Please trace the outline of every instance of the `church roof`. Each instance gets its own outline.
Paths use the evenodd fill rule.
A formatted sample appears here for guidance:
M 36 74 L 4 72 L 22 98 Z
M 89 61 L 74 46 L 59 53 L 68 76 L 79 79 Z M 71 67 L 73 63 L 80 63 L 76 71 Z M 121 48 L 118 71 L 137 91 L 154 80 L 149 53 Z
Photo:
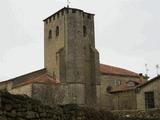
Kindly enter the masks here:
M 48 75 L 46 70 L 45 68 L 37 71 L 36 71 L 20 76 L 6 81 L 0 82 L 1 83 L 6 83 L 12 81 L 13 85 L 13 87 L 17 87 L 32 83 L 38 82 L 39 83 L 49 83 L 56 84 L 61 82 L 59 81 L 54 79 Z M 139 77 L 139 74 L 133 72 L 128 70 L 112 66 L 108 65 L 100 64 L 100 71 L 102 74 L 109 75 L 117 75 L 124 76 Z M 123 86 L 124 90 L 125 89 L 127 88 Z M 118 87 L 117 89 L 119 89 Z
M 141 82 L 139 81 L 138 85 L 131 87 L 126 84 L 122 84 L 122 85 L 112 87 L 112 90 L 109 92 L 113 94 L 113 93 L 117 93 L 127 91 L 133 90 L 145 87 L 146 85 L 150 85 L 149 84 L 158 80 L 160 80 L 160 75 L 157 76 L 148 81 L 143 81 Z
M 111 94 L 116 93 L 123 92 L 127 91 L 134 90 L 138 87 L 148 82 L 144 81 L 129 81 L 127 82 L 117 86 L 112 86 L 110 93 L 113 93 Z M 128 83 L 130 82 L 134 82 L 135 84 L 132 86 L 131 87 Z
M 124 84 L 117 86 L 113 87 L 111 91 L 109 92 L 113 94 L 113 93 L 117 93 L 127 91 L 133 90 L 137 87 L 135 86 L 133 86 L 131 87 L 126 84 Z
M 110 65 L 101 64 L 100 67 L 100 71 L 102 74 L 109 75 L 116 75 L 123 76 L 136 77 L 140 77 L 140 75 L 139 74 L 126 69 L 121 68 L 112 66 Z
M 13 83 L 13 88 L 25 85 L 32 83 L 50 83 L 48 84 L 52 83 L 50 84 L 56 84 L 60 82 L 58 81 L 57 81 L 50 77 L 47 73 L 46 69 L 42 69 L 40 70 L 26 74 L 9 80 L 7 81 L 12 81 Z

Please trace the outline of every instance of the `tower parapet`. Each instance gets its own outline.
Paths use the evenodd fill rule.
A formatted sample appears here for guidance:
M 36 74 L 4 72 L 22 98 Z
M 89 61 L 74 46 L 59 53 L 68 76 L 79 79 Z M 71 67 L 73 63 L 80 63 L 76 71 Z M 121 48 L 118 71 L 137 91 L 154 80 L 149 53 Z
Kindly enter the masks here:
M 84 12 L 84 11 L 79 9 L 73 8 L 71 8 L 65 7 L 61 9 L 52 15 L 43 20 L 46 24 L 50 23 L 53 19 L 54 21 L 56 17 L 58 19 L 60 17 L 64 16 L 64 14 L 73 13 L 79 12 L 77 13 L 82 14 L 83 14 L 84 17 L 88 17 L 90 20 L 92 15 L 93 17 L 94 15 L 95 14 Z

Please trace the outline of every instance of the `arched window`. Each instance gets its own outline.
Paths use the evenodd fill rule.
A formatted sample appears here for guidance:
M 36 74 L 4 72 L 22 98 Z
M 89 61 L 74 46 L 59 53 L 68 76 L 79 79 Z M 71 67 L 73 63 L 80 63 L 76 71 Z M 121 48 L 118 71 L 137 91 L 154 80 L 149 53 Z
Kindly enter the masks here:
M 48 38 L 51 39 L 52 37 L 52 30 L 49 30 Z
M 56 37 L 60 36 L 59 35 L 59 26 L 57 26 L 56 29 Z
M 87 31 L 86 26 L 83 26 L 83 36 L 86 37 L 87 33 Z

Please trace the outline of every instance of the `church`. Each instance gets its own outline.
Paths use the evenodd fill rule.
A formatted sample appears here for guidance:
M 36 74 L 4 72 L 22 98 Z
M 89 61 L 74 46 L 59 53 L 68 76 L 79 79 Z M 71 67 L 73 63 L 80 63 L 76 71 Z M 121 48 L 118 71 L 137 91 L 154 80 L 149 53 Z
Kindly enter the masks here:
M 64 7 L 52 15 L 43 20 L 44 22 L 44 68 L 40 70 L 29 73 L 0 83 L 0 90 L 6 90 L 13 94 L 23 94 L 40 101 L 44 104 L 48 105 L 61 104 L 77 104 L 81 106 L 104 108 L 108 110 L 113 110 L 140 109 L 146 109 L 146 107 L 160 107 L 158 100 L 154 103 L 150 103 L 154 96 L 149 93 L 146 99 L 142 97 L 144 93 L 146 93 L 149 88 L 152 92 L 153 85 L 149 85 L 160 81 L 159 76 L 150 82 L 147 81 L 147 77 L 137 73 L 122 68 L 116 67 L 110 65 L 100 64 L 99 57 L 99 53 L 95 47 L 94 19 L 94 14 L 85 12 L 82 10 L 74 8 Z M 151 86 L 145 90 L 145 86 Z M 158 87 L 154 87 L 155 91 L 157 91 Z M 130 103 L 131 99 L 134 102 Z

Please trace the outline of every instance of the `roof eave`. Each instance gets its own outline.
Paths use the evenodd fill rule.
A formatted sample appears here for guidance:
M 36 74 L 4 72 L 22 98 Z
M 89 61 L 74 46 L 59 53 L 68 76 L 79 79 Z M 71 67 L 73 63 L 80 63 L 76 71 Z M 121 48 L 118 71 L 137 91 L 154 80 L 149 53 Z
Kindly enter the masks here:
M 134 77 L 139 78 L 141 76 L 136 75 L 138 76 L 134 75 L 136 76 L 132 75 L 127 75 L 117 74 L 109 73 L 101 72 L 101 74 L 106 75 L 113 75 L 117 76 L 130 77 Z

